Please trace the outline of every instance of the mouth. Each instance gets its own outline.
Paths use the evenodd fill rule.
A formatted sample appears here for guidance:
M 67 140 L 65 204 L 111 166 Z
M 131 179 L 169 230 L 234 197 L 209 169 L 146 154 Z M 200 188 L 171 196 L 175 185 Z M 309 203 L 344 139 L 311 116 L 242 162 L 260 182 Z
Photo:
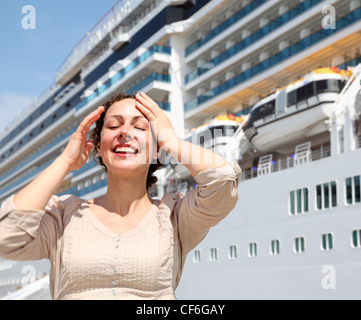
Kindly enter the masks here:
M 120 145 L 118 145 L 113 149 L 113 153 L 117 155 L 117 156 L 124 157 L 134 156 L 138 154 L 140 152 L 136 148 L 130 145 L 124 144 Z

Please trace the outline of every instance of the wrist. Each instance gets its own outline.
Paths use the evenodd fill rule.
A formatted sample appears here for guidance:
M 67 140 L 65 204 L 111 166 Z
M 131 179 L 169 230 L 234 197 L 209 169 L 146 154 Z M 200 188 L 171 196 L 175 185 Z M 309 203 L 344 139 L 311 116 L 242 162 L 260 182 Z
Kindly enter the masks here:
M 163 150 L 172 155 L 175 153 L 178 153 L 179 148 L 182 141 L 178 136 L 168 136 L 167 139 L 160 144 L 160 149 Z
M 73 171 L 72 166 L 69 161 L 62 156 L 58 156 L 60 157 L 56 158 L 53 164 L 57 169 L 58 171 L 63 173 L 64 177 L 65 178 L 69 173 Z

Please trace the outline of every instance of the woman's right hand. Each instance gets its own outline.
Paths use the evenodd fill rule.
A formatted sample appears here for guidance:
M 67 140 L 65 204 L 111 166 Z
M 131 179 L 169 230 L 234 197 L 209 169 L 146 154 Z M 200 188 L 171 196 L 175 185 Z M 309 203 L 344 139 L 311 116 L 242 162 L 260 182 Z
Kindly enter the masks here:
M 100 116 L 104 111 L 104 107 L 100 105 L 100 107 L 87 116 L 80 124 L 76 131 L 72 135 L 65 149 L 59 158 L 68 166 L 69 172 L 73 171 L 78 170 L 85 164 L 92 149 L 93 145 L 91 141 L 87 140 L 87 136 L 89 131 L 91 127 L 100 117 Z

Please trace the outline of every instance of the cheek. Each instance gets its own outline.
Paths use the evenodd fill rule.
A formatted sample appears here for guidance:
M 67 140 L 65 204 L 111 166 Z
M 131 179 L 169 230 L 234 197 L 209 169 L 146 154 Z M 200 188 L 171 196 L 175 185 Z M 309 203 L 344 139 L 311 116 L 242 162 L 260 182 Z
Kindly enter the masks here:
M 98 152 L 99 156 L 102 156 L 102 152 L 107 149 L 109 144 L 111 140 L 111 137 L 103 129 L 100 135 L 100 140 Z
M 158 147 L 157 142 L 153 135 L 150 133 L 148 140 L 149 142 L 149 158 L 152 159 L 156 159 L 158 156 Z
M 139 147 L 142 151 L 143 149 L 143 156 L 146 156 L 148 160 L 149 159 L 152 159 L 157 153 L 157 145 L 155 140 L 150 132 L 144 132 L 146 133 L 137 136 L 138 144 Z
M 134 136 L 137 141 L 139 148 L 144 150 L 148 148 L 149 142 L 148 132 L 147 134 L 146 132 L 142 133 L 136 132 Z
M 150 151 L 157 148 L 157 144 L 152 133 L 150 132 L 148 132 L 146 136 L 146 139 L 148 147 Z

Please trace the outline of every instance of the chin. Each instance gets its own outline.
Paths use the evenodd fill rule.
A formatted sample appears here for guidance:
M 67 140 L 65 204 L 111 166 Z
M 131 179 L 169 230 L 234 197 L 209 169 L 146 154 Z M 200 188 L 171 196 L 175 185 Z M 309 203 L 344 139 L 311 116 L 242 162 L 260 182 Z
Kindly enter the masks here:
M 138 161 L 132 161 L 128 159 L 126 160 L 118 161 L 115 163 L 110 164 L 107 166 L 108 170 L 108 172 L 121 173 L 138 173 L 144 170 L 146 173 L 149 168 L 150 165 L 146 163 L 143 164 Z

